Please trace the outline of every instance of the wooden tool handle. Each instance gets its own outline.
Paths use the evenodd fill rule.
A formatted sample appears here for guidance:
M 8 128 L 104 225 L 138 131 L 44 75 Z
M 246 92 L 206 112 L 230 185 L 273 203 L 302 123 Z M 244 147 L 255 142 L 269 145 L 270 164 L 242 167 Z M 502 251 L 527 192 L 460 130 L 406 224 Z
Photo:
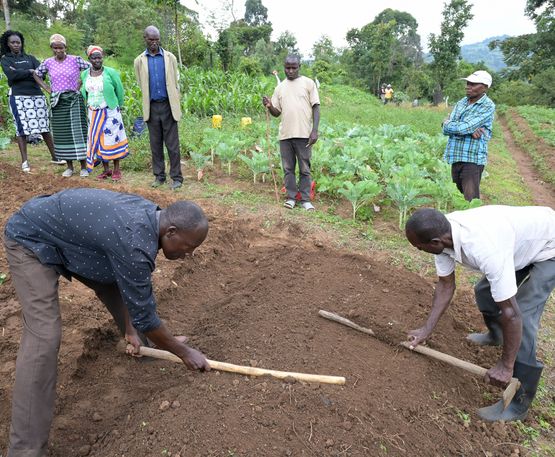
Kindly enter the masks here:
M 280 371 L 253 367 L 236 365 L 218 361 L 208 360 L 210 367 L 217 370 L 253 376 L 259 376 L 268 375 L 279 379 L 292 378 L 301 381 L 316 383 L 321 383 L 341 385 L 345 384 L 345 377 L 289 372 Z M 170 352 L 141 346 L 138 353 L 141 355 L 179 363 L 183 363 L 181 359 Z
M 328 319 L 352 328 L 369 335 L 374 335 L 374 332 L 370 329 L 361 326 L 343 317 L 331 312 L 320 310 L 319 315 L 324 318 Z
M 410 342 L 404 341 L 399 344 L 412 351 L 417 352 L 444 362 L 472 373 L 478 376 L 484 377 L 487 371 L 487 369 L 444 353 L 435 350 L 425 346 L 419 345 L 412 348 Z

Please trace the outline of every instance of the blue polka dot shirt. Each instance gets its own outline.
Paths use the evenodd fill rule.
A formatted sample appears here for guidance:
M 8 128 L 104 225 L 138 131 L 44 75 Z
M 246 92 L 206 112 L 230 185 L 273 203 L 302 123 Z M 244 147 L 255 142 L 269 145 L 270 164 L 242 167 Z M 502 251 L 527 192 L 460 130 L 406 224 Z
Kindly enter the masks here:
M 53 195 L 37 197 L 29 201 L 10 218 L 5 228 L 5 235 L 32 251 L 43 264 L 51 266 L 69 279 L 75 274 L 103 284 L 117 283 L 135 328 L 143 333 L 155 329 L 160 325 L 152 288 L 151 275 L 155 267 L 155 259 L 158 252 L 159 224 L 157 213 L 159 207 L 152 202 L 136 195 L 118 193 L 99 189 L 84 188 L 65 190 Z

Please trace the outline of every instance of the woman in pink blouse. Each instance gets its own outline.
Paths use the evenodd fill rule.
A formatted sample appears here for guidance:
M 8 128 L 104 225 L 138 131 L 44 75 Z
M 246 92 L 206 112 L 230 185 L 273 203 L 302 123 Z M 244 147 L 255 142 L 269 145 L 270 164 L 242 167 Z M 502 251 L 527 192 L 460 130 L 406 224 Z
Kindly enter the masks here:
M 89 68 L 89 63 L 85 62 L 82 57 L 66 54 L 66 39 L 61 34 L 53 34 L 50 39 L 50 45 L 55 56 L 43 61 L 35 71 L 35 78 L 44 90 L 51 94 L 51 110 L 52 114 L 51 123 L 56 158 L 67 160 L 67 168 L 62 175 L 70 178 L 73 174 L 73 160 L 79 160 L 81 165 L 80 177 L 88 177 L 86 166 L 88 120 L 84 101 L 80 91 L 80 71 Z M 48 74 L 50 81 L 50 87 L 45 83 L 44 78 Z

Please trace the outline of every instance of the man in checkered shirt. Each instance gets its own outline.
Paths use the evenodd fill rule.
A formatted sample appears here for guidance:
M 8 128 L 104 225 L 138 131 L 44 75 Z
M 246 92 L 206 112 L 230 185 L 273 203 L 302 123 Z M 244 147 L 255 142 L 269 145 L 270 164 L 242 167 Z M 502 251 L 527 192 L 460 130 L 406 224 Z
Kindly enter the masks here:
M 458 102 L 450 115 L 443 123 L 443 134 L 450 136 L 444 154 L 444 160 L 451 164 L 452 180 L 467 201 L 480 197 L 479 189 L 482 172 L 487 162 L 488 142 L 491 138 L 495 107 L 495 103 L 485 94 L 491 86 L 492 78 L 488 72 L 480 70 L 466 77 L 466 96 Z

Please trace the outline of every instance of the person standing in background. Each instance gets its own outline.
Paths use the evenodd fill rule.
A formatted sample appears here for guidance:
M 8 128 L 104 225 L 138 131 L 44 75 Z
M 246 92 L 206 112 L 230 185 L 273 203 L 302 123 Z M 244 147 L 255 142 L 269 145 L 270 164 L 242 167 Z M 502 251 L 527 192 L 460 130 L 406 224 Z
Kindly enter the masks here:
M 51 156 L 51 163 L 58 165 L 65 165 L 66 161 L 56 159 L 54 151 L 54 144 L 50 132 L 48 106 L 45 97 L 33 76 L 34 71 L 41 63 L 32 55 L 24 53 L 24 36 L 19 32 L 10 30 L 3 33 L 0 37 L 0 63 L 7 78 L 10 89 L 8 102 L 10 110 L 13 116 L 16 131 L 17 141 L 21 156 L 21 167 L 23 172 L 27 173 L 31 171 L 27 153 L 27 139 L 29 135 L 41 134 L 47 146 Z
M 264 105 L 274 117 L 283 116 L 279 128 L 280 151 L 284 173 L 284 178 L 287 197 L 284 206 L 289 209 L 295 208 L 297 191 L 301 196 L 301 206 L 306 210 L 315 210 L 310 200 L 310 192 L 312 183 L 310 165 L 312 146 L 318 140 L 318 129 L 320 117 L 320 101 L 317 87 L 314 81 L 299 74 L 301 64 L 298 56 L 290 55 L 285 58 L 284 66 L 286 77 L 275 89 L 271 99 L 264 95 L 262 100 Z M 299 164 L 299 181 L 297 186 L 295 171 L 297 160 Z
M 445 119 L 442 126 L 443 134 L 449 137 L 444 154 L 444 160 L 451 165 L 452 180 L 467 201 L 480 198 L 480 184 L 482 173 L 487 162 L 488 148 L 488 143 L 491 138 L 495 109 L 495 104 L 486 94 L 492 83 L 492 77 L 488 72 L 480 70 L 462 79 L 466 80 L 466 96 L 457 103 L 449 117 Z
M 180 97 L 178 85 L 179 73 L 175 56 L 160 46 L 160 32 L 155 26 L 148 26 L 144 32 L 144 38 L 146 45 L 146 50 L 135 59 L 134 64 L 135 72 L 138 83 L 142 91 L 143 111 L 143 116 L 148 128 L 151 148 L 153 173 L 155 177 L 152 187 L 160 187 L 166 180 L 163 144 L 165 143 L 168 153 L 170 165 L 171 189 L 176 190 L 182 186 L 183 178 L 181 167 L 178 122 L 181 118 Z
M 80 72 L 90 67 L 80 56 L 67 54 L 66 40 L 61 34 L 55 34 L 50 37 L 50 45 L 55 57 L 48 58 L 40 64 L 34 73 L 35 81 L 47 92 L 51 94 L 51 119 L 55 153 L 57 159 L 66 160 L 68 168 L 63 172 L 62 177 L 70 177 L 74 174 L 73 161 L 78 160 L 81 166 L 80 177 L 88 177 L 86 166 L 87 136 L 88 125 L 85 104 L 82 96 L 79 91 L 81 83 Z M 46 85 L 43 79 L 48 73 L 51 85 Z

